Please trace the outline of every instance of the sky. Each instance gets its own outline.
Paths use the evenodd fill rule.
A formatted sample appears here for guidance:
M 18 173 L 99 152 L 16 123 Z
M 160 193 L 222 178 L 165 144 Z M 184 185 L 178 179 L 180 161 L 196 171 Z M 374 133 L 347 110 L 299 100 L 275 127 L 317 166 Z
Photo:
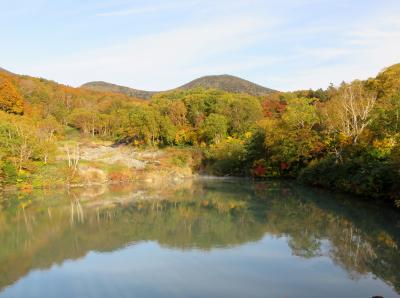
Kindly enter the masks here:
M 325 88 L 331 83 L 337 85 L 344 81 L 363 79 L 374 76 L 385 67 L 400 62 L 400 0 L 179 0 L 4 0 L 0 0 L 0 66 L 16 73 L 42 77 L 73 86 L 78 86 L 89 81 L 105 81 L 144 90 L 165 90 L 173 88 L 204 75 L 225 74 L 235 75 L 273 89 L 284 91 L 314 88 Z

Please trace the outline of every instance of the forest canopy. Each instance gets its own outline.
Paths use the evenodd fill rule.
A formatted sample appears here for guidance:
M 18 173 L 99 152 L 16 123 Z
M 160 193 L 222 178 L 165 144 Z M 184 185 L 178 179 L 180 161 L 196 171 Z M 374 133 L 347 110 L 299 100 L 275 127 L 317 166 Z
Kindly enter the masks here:
M 202 170 L 208 173 L 220 175 L 251 176 L 256 178 L 275 177 L 286 177 L 298 179 L 306 184 L 345 191 L 365 196 L 399 202 L 400 154 L 400 63 L 385 69 L 374 78 L 363 81 L 358 80 L 318 90 L 302 90 L 294 92 L 272 92 L 266 95 L 254 96 L 243 93 L 233 93 L 216 89 L 195 88 L 154 94 L 150 100 L 141 100 L 122 94 L 69 87 L 43 79 L 0 72 L 0 180 L 2 185 L 15 184 L 26 176 L 33 175 L 56 160 L 56 154 L 62 140 L 68 139 L 72 130 L 83 136 L 113 141 L 117 145 L 162 147 L 171 146 L 196 148 L 202 151 L 203 159 Z

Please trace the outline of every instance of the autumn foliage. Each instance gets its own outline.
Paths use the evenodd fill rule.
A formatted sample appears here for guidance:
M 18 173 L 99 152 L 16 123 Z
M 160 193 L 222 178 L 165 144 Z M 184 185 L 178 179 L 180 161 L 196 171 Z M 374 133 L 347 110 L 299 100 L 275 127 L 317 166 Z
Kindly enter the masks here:
M 56 163 L 56 156 L 61 140 L 67 140 L 71 134 L 111 141 L 116 145 L 164 147 L 168 146 L 193 147 L 202 152 L 203 160 L 201 170 L 215 175 L 250 176 L 258 179 L 272 177 L 298 178 L 306 184 L 341 190 L 378 199 L 389 199 L 396 202 L 400 202 L 398 182 L 400 178 L 400 65 L 393 65 L 367 81 L 356 81 L 324 89 L 289 92 L 271 92 L 267 95 L 255 96 L 243 93 L 232 93 L 215 89 L 194 88 L 154 94 L 150 100 L 141 100 L 123 94 L 68 87 L 45 79 L 0 73 L 0 184 L 12 184 L 31 179 L 43 169 Z M 114 172 L 109 178 L 116 181 L 125 181 L 131 179 L 127 173 Z
M 22 97 L 13 84 L 11 78 L 4 74 L 0 74 L 0 110 L 11 113 L 18 114 L 22 114 L 24 110 L 24 102 Z

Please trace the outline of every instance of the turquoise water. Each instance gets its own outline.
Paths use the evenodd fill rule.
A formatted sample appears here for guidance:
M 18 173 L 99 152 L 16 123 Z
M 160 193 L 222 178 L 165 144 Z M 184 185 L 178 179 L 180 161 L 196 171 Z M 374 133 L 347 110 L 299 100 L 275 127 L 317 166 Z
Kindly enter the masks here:
M 400 297 L 400 256 L 398 248 L 400 241 L 400 217 L 392 210 L 348 197 L 300 187 L 288 182 L 265 182 L 255 183 L 244 180 L 207 180 L 188 181 L 178 185 L 130 185 L 92 188 L 7 195 L 1 202 L 0 221 L 0 297 L 283 297 L 371 297 L 375 295 L 386 297 Z

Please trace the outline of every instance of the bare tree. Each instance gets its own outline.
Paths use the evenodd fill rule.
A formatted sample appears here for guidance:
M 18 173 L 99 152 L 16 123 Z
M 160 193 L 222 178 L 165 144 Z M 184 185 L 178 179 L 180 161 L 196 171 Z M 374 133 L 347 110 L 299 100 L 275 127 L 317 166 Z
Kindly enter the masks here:
M 68 161 L 68 166 L 71 171 L 70 174 L 69 180 L 72 180 L 75 176 L 78 170 L 79 160 L 80 162 L 81 157 L 79 145 L 78 143 L 76 146 L 72 148 L 72 151 L 66 144 L 64 148 L 67 155 Z
M 326 121 L 330 129 L 339 131 L 351 138 L 353 143 L 357 143 L 358 139 L 365 129 L 372 122 L 371 114 L 376 102 L 377 96 L 376 94 L 365 89 L 361 81 L 356 81 L 348 85 L 344 85 L 339 89 L 339 93 L 337 97 L 332 99 L 325 108 Z

